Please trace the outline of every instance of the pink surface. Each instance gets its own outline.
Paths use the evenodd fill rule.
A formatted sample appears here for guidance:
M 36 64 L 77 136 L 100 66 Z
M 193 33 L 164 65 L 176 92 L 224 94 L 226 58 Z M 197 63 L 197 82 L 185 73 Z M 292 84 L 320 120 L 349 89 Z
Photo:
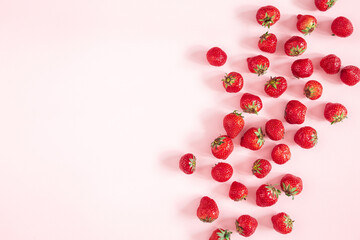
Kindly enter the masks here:
M 340 1 L 328 12 L 316 11 L 312 0 L 264 1 L 157 1 L 78 0 L 52 1 L 39 0 L 30 2 L 8 1 L 0 4 L 0 67 L 0 113 L 0 238 L 5 240 L 122 239 L 163 239 L 182 240 L 187 239 L 206 240 L 217 226 L 235 231 L 235 221 L 241 214 L 249 214 L 258 219 L 259 227 L 251 239 L 360 239 L 358 228 L 360 193 L 359 151 L 357 140 L 360 133 L 360 104 L 359 86 L 349 87 L 341 83 L 338 75 L 332 76 L 325 74 L 319 67 L 320 58 L 333 52 L 342 59 L 344 65 L 360 65 L 358 44 L 360 37 L 357 1 Z M 319 135 L 319 144 L 311 150 L 302 149 L 293 142 L 293 135 L 300 126 L 285 123 L 286 135 L 282 143 L 289 143 L 293 158 L 283 166 L 273 164 L 273 171 L 263 180 L 251 176 L 250 167 L 257 158 L 270 159 L 270 151 L 277 142 L 267 139 L 261 151 L 253 152 L 239 146 L 239 137 L 235 138 L 235 150 L 226 161 L 234 166 L 234 175 L 228 183 L 216 183 L 210 176 L 211 167 L 218 161 L 211 156 L 209 145 L 214 138 L 223 133 L 222 119 L 225 114 L 239 108 L 239 100 L 243 92 L 255 93 L 263 99 L 264 107 L 258 116 L 245 115 L 246 129 L 253 126 L 260 127 L 270 118 L 283 119 L 284 107 L 289 100 L 298 99 L 309 108 L 305 124 L 315 128 Z M 302 57 L 313 59 L 315 72 L 311 79 L 320 81 L 325 88 L 320 100 L 310 101 L 302 95 L 303 86 L 308 79 L 298 80 L 291 77 L 290 64 L 296 59 L 283 55 L 283 44 L 289 37 L 299 34 L 295 27 L 296 17 L 298 13 L 316 15 L 320 27 L 307 37 L 308 49 Z M 258 37 L 267 31 L 255 22 L 256 9 L 268 3 L 278 7 L 282 14 L 280 21 L 270 29 L 279 38 L 278 51 L 274 54 L 265 54 L 272 62 L 267 76 L 258 77 L 248 72 L 245 58 L 261 53 L 257 48 Z M 293 200 L 283 195 L 275 206 L 260 209 L 255 203 L 255 189 L 263 183 L 277 183 L 286 172 L 302 177 L 304 184 L 304 191 Z M 220 211 L 220 218 L 211 224 L 200 223 L 195 214 L 200 198 L 205 195 L 217 200 Z M 323 117 L 324 104 L 328 102 L 340 102 L 348 108 L 349 118 L 342 123 L 331 126 Z M 263 85 L 268 78 L 280 74 L 288 79 L 288 91 L 279 99 L 268 98 L 263 91 Z M 342 15 L 352 20 L 355 30 L 351 37 L 344 39 L 330 36 L 331 19 Z M 295 220 L 293 233 L 284 237 L 273 230 L 270 218 L 274 213 L 285 211 Z M 246 80 L 243 90 L 237 94 L 229 94 L 223 90 L 220 80 L 225 73 L 238 70 Z M 206 50 L 214 46 L 219 46 L 228 53 L 228 62 L 221 68 L 210 67 L 205 60 Z M 188 151 L 194 153 L 198 159 L 198 170 L 190 176 L 181 173 L 177 166 L 180 156 Z M 227 197 L 229 186 L 234 179 L 249 187 L 249 196 L 246 202 L 234 202 Z M 243 239 L 234 233 L 232 239 Z

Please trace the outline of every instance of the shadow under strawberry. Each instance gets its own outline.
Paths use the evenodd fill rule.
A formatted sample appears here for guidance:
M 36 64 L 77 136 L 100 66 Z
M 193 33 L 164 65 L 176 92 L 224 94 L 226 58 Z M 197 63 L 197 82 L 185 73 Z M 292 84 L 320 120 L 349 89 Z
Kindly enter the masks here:
M 182 155 L 186 153 L 184 152 L 182 152 L 174 150 L 175 151 L 169 151 L 163 152 L 160 158 L 161 165 L 167 168 L 167 169 L 181 173 L 180 169 L 179 168 L 179 161 Z M 196 154 L 194 152 L 194 154 L 196 158 Z
M 219 93 L 226 93 L 221 80 L 225 78 L 224 77 L 226 73 L 218 70 L 219 71 L 211 72 L 207 72 L 202 78 L 203 82 L 211 89 Z
M 296 6 L 302 9 L 302 10 L 313 11 L 317 11 L 317 9 L 314 3 L 314 1 L 306 1 L 292 0 L 292 3 Z
M 209 65 L 206 59 L 206 54 L 208 49 L 204 46 L 200 46 L 200 45 L 198 46 L 194 46 L 189 49 L 186 55 L 189 60 L 198 64 L 206 66 Z
M 307 113 L 307 116 L 312 119 L 321 121 L 325 120 L 324 114 L 324 110 L 326 103 L 327 102 L 317 102 L 310 105 L 311 104 L 307 104 L 309 105 Z

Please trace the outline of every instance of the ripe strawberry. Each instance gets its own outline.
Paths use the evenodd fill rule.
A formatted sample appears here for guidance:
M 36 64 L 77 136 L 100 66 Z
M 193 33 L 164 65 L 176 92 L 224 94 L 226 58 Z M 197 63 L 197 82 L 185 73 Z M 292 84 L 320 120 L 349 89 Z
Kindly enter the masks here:
M 278 198 L 281 194 L 281 191 L 273 186 L 268 184 L 263 184 L 257 189 L 256 194 L 256 204 L 261 207 L 266 207 L 274 205 L 278 200 Z
M 219 228 L 215 230 L 214 230 L 209 240 L 230 240 L 230 237 L 232 233 L 231 231 L 222 229 L 223 228 Z
M 339 122 L 340 122 L 344 119 L 347 118 L 347 111 L 346 107 L 339 103 L 327 103 L 324 110 L 324 117 L 332 124 Z
M 285 111 L 285 116 L 284 116 L 286 121 L 291 124 L 300 124 L 304 123 L 306 114 L 307 108 L 305 105 L 300 102 L 296 100 L 292 100 L 287 103 Z
M 243 78 L 240 73 L 234 72 L 230 72 L 230 73 L 225 75 L 224 79 L 222 79 L 223 85 L 223 86 L 227 92 L 232 93 L 236 93 L 240 91 L 243 87 Z
M 222 135 L 217 138 L 211 143 L 211 147 L 212 153 L 216 158 L 225 160 L 231 153 L 233 151 L 234 147 L 232 140 L 228 136 L 224 135 Z
M 259 159 L 255 161 L 252 168 L 252 173 L 258 178 L 263 178 L 268 175 L 272 168 L 271 164 L 268 160 L 264 159 Z
M 231 184 L 229 192 L 229 196 L 232 200 L 237 201 L 244 200 L 242 199 L 246 200 L 248 194 L 248 190 L 246 186 L 241 183 L 235 181 Z
M 286 195 L 287 196 L 291 196 L 293 200 L 294 198 L 294 196 L 299 194 L 302 192 L 303 188 L 303 186 L 302 179 L 291 174 L 287 174 L 281 179 L 280 184 L 282 190 Z
M 290 217 L 289 215 L 283 212 L 273 215 L 271 219 L 273 224 L 273 228 L 278 232 L 282 234 L 287 234 L 291 232 L 293 227 L 293 222 L 294 222 Z
M 276 7 L 272 6 L 268 5 L 270 6 L 265 6 L 260 8 L 257 12 L 256 17 L 257 22 L 262 26 L 270 28 L 270 26 L 274 25 L 280 18 L 280 12 Z
M 320 61 L 320 65 L 321 67 L 326 73 L 331 74 L 335 74 L 339 72 L 341 67 L 341 59 L 335 55 L 333 54 L 331 54 L 326 56 Z
M 285 42 L 284 48 L 286 55 L 291 56 L 297 56 L 301 55 L 306 51 L 307 47 L 307 43 L 304 38 L 298 36 L 294 36 Z
M 206 222 L 212 222 L 218 218 L 219 214 L 219 210 L 217 205 L 215 201 L 212 199 L 206 196 L 204 196 L 200 201 L 199 207 L 197 209 L 197 216 L 201 221 Z
M 265 84 L 264 91 L 271 97 L 277 98 L 283 94 L 287 89 L 287 82 L 285 78 L 283 77 L 271 77 L 269 81 Z
M 290 148 L 285 144 L 277 144 L 273 149 L 271 154 L 272 158 L 273 161 L 278 164 L 281 165 L 289 161 L 291 157 L 291 155 Z
M 321 11 L 326 11 L 332 7 L 335 3 L 338 0 L 315 0 L 315 4 L 317 8 Z
M 261 99 L 257 96 L 249 93 L 244 93 L 241 98 L 240 101 L 240 106 L 243 111 L 247 113 L 253 113 L 258 114 L 258 113 L 262 108 L 262 103 Z
M 317 26 L 317 20 L 314 16 L 308 15 L 303 15 L 299 14 L 297 17 L 298 21 L 297 22 L 297 29 L 302 33 L 305 35 L 307 35 L 314 31 Z
M 247 58 L 248 67 L 250 71 L 250 72 L 258 74 L 258 76 L 265 74 L 268 69 L 270 65 L 269 59 L 262 55 L 258 55 L 250 58 Z
M 307 82 L 304 87 L 304 95 L 308 98 L 312 100 L 315 100 L 321 97 L 323 89 L 323 88 L 320 82 L 313 80 L 311 80 Z
M 195 171 L 196 167 L 196 158 L 193 154 L 189 153 L 188 153 L 184 155 L 180 158 L 179 165 L 179 167 L 183 172 L 187 174 L 191 174 Z
M 258 223 L 256 219 L 248 215 L 242 215 L 237 219 L 235 223 L 236 225 L 236 229 L 239 234 L 245 237 L 248 237 L 252 235 L 255 231 L 258 225 Z
M 259 41 L 258 44 L 259 49 L 262 51 L 270 53 L 274 53 L 276 51 L 277 43 L 277 39 L 276 35 L 267 32 L 261 36 Z
M 218 67 L 223 65 L 226 63 L 227 57 L 226 53 L 221 49 L 218 47 L 214 47 L 209 50 L 208 51 L 206 56 L 208 61 L 210 65 L 214 66 L 218 66 Z
M 261 128 L 256 129 L 255 127 L 248 129 L 243 136 L 242 136 L 240 145 L 246 148 L 253 150 L 258 150 L 263 146 L 265 141 L 264 139 L 264 135 Z
M 221 162 L 217 163 L 212 169 L 211 174 L 214 180 L 218 181 L 219 182 L 225 182 L 229 180 L 232 176 L 233 172 L 233 169 L 231 165 L 227 163 Z
M 340 73 L 340 77 L 343 82 L 347 85 L 352 86 L 356 85 L 360 80 L 360 70 L 359 68 L 355 66 L 350 65 L 343 68 Z
M 294 137 L 294 141 L 301 147 L 307 149 L 314 147 L 317 143 L 318 139 L 317 132 L 314 128 L 307 126 L 300 128 L 296 133 Z
M 223 120 L 223 125 L 228 137 L 233 138 L 234 138 L 241 132 L 243 128 L 245 123 L 244 124 L 243 116 L 235 110 L 235 111 L 231 113 L 226 115 Z
M 285 131 L 283 123 L 279 120 L 275 119 L 270 119 L 272 120 L 267 121 L 265 125 L 265 131 L 267 136 L 272 140 L 276 141 L 280 140 L 284 138 Z
M 292 67 L 291 65 L 291 70 L 293 74 L 296 78 L 303 78 L 310 77 L 313 73 L 314 70 L 312 61 L 311 60 L 307 58 L 308 59 L 299 59 L 293 62 Z
M 349 37 L 353 32 L 353 26 L 350 20 L 345 17 L 341 16 L 333 20 L 331 27 L 333 34 L 339 37 Z

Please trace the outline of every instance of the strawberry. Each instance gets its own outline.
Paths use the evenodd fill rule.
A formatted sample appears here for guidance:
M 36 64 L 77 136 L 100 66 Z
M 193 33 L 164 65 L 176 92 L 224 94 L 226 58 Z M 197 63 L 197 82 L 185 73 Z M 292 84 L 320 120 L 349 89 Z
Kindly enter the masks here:
M 256 19 L 259 24 L 265 27 L 271 28 L 269 27 L 273 25 L 280 19 L 280 12 L 276 7 L 272 6 L 268 5 L 270 6 L 266 6 L 259 8 L 256 15 Z
M 219 228 L 215 230 L 214 230 L 209 240 L 230 240 L 230 237 L 232 233 L 231 231 L 222 229 L 223 228 Z
M 246 148 L 253 150 L 258 150 L 263 146 L 265 141 L 264 139 L 264 135 L 261 128 L 256 129 L 255 127 L 248 129 L 243 136 L 242 136 L 240 145 Z
M 210 65 L 219 67 L 220 66 L 224 65 L 226 63 L 227 57 L 226 53 L 221 49 L 218 47 L 214 47 L 209 50 L 208 51 L 206 56 L 208 61 Z
M 307 108 L 305 105 L 300 102 L 296 100 L 292 100 L 287 103 L 285 111 L 285 116 L 284 116 L 286 121 L 291 124 L 300 124 L 304 123 L 306 114 Z
M 307 82 L 304 87 L 304 95 L 308 98 L 312 100 L 315 100 L 321 97 L 323 89 L 323 88 L 320 82 L 313 80 L 311 80 Z
M 258 178 L 263 178 L 268 175 L 272 168 L 271 164 L 268 160 L 264 159 L 259 159 L 255 161 L 252 168 L 252 173 Z
M 344 119 L 347 118 L 347 111 L 346 107 L 339 103 L 327 103 L 324 110 L 324 117 L 332 124 L 339 122 L 340 122 Z
M 334 54 L 330 54 L 321 59 L 320 64 L 321 67 L 326 73 L 331 74 L 335 74 L 339 72 L 341 67 L 341 59 L 335 55 Z
M 196 158 L 193 154 L 189 153 L 188 153 L 184 155 L 180 158 L 179 165 L 179 167 L 183 172 L 187 174 L 191 174 L 195 171 L 196 167 Z
M 225 182 L 229 180 L 232 176 L 233 172 L 233 169 L 231 165 L 227 163 L 221 162 L 217 163 L 212 169 L 211 174 L 214 180 L 218 181 L 219 182 Z
M 314 31 L 317 26 L 317 20 L 314 16 L 308 15 L 303 15 L 299 14 L 297 17 L 298 21 L 297 22 L 297 29 L 302 33 L 305 35 L 307 35 Z
M 278 232 L 282 234 L 287 234 L 291 232 L 293 227 L 293 222 L 294 222 L 290 217 L 289 215 L 283 212 L 273 215 L 271 219 L 273 224 L 273 228 Z
M 250 58 L 247 58 L 248 67 L 250 71 L 250 72 L 258 74 L 258 76 L 265 74 L 268 69 L 270 65 L 269 59 L 262 55 L 258 55 Z
M 326 11 L 332 7 L 334 5 L 337 0 L 315 0 L 315 6 L 321 11 Z
M 276 35 L 267 32 L 261 36 L 258 43 L 258 46 L 260 50 L 266 52 L 271 53 L 275 53 L 277 45 L 277 39 Z
M 228 137 L 233 138 L 234 138 L 241 132 L 243 128 L 245 123 L 244 124 L 243 116 L 235 110 L 235 111 L 231 113 L 226 115 L 223 120 L 223 125 Z
M 293 200 L 294 198 L 294 196 L 300 194 L 303 189 L 303 183 L 301 178 L 293 175 L 291 174 L 287 174 L 281 179 L 280 184 L 282 190 L 286 195 L 287 196 L 291 196 Z
M 206 196 L 204 196 L 200 201 L 200 203 L 197 209 L 197 216 L 201 221 L 206 222 L 212 222 L 218 218 L 219 214 L 219 210 L 217 205 L 215 201 L 212 199 Z
M 291 155 L 290 148 L 285 144 L 277 144 L 273 149 L 271 153 L 272 159 L 274 162 L 280 165 L 281 165 L 289 161 L 291 157 Z
M 294 137 L 294 141 L 301 147 L 307 149 L 314 147 L 317 143 L 318 139 L 317 132 L 314 128 L 307 126 L 300 128 L 296 133 Z
M 313 73 L 314 69 L 313 64 L 311 60 L 307 58 L 308 59 L 299 59 L 293 62 L 292 67 L 291 65 L 291 70 L 293 74 L 296 78 L 303 78 L 310 77 Z
M 226 76 L 222 79 L 223 85 L 223 86 L 227 92 L 232 93 L 236 93 L 240 91 L 243 87 L 243 78 L 240 73 L 234 72 L 229 72 L 231 73 L 224 75 Z
M 287 82 L 285 78 L 283 77 L 271 77 L 269 81 L 266 82 L 264 89 L 265 93 L 266 93 L 271 97 L 277 98 L 283 94 L 287 89 Z
M 248 190 L 246 186 L 241 183 L 235 181 L 231 184 L 229 192 L 229 197 L 233 200 L 235 201 L 246 200 L 248 194 Z
M 285 42 L 284 48 L 286 55 L 291 56 L 297 56 L 301 55 L 306 51 L 307 47 L 307 43 L 304 38 L 297 36 L 293 36 Z
M 241 98 L 240 101 L 240 106 L 243 111 L 247 113 L 253 113 L 258 114 L 258 113 L 262 108 L 262 102 L 260 98 L 260 97 L 257 96 L 249 93 L 244 93 Z
M 360 80 L 360 70 L 359 68 L 355 66 L 350 65 L 343 68 L 340 73 L 340 78 L 343 82 L 344 83 L 349 86 L 353 86 L 357 84 Z
M 274 205 L 278 200 L 278 198 L 281 194 L 281 191 L 273 186 L 268 184 L 263 184 L 257 189 L 256 194 L 256 204 L 261 207 L 266 207 Z
M 234 147 L 232 140 L 228 136 L 224 135 L 222 135 L 217 138 L 211 143 L 211 149 L 212 153 L 216 158 L 225 160 L 231 153 L 233 151 Z
M 270 119 L 272 120 L 267 121 L 265 125 L 265 131 L 267 136 L 272 140 L 276 141 L 280 140 L 284 138 L 285 131 L 283 123 L 279 120 L 275 119 Z
M 235 223 L 236 225 L 236 229 L 239 234 L 245 237 L 248 237 L 252 235 L 255 231 L 258 225 L 258 223 L 256 219 L 248 215 L 242 215 L 237 219 Z
M 345 17 L 341 16 L 333 20 L 332 24 L 331 25 L 331 29 L 333 33 L 333 35 L 335 35 L 339 37 L 344 37 L 342 38 L 349 37 L 353 32 L 353 26 L 350 20 Z

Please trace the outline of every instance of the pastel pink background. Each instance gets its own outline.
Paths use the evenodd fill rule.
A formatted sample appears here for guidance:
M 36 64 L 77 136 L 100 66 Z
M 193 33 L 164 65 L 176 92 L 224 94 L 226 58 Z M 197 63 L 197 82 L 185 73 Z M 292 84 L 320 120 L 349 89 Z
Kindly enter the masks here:
M 0 5 L 0 200 L 0 238 L 6 240 L 50 240 L 137 239 L 206 240 L 217 226 L 234 230 L 234 219 L 243 214 L 250 214 L 258 219 L 259 227 L 251 239 L 360 239 L 358 228 L 360 211 L 359 172 L 360 99 L 359 86 L 349 87 L 340 82 L 339 76 L 325 75 L 319 67 L 320 57 L 332 53 L 337 54 L 345 65 L 360 65 L 358 2 L 339 0 L 333 9 L 325 13 L 316 10 L 312 0 L 260 1 L 155 0 L 151 1 L 84 0 L 23 1 L 2 1 Z M 235 173 L 228 183 L 218 183 L 212 180 L 210 174 L 211 167 L 218 161 L 212 157 L 209 148 L 210 142 L 222 132 L 222 119 L 225 114 L 239 108 L 239 100 L 242 92 L 251 92 L 262 97 L 265 106 L 258 116 L 245 116 L 246 128 L 263 126 L 270 117 L 282 119 L 285 105 L 290 99 L 299 99 L 309 108 L 305 124 L 318 129 L 319 144 L 311 150 L 300 149 L 293 141 L 293 136 L 298 127 L 284 123 L 287 131 L 283 142 L 290 145 L 293 156 L 290 162 L 282 166 L 273 164 L 273 170 L 267 178 L 260 180 L 250 175 L 250 167 L 257 158 L 270 158 L 270 151 L 276 143 L 267 139 L 263 149 L 255 152 L 239 147 L 239 137 L 235 139 L 235 150 L 227 161 L 233 165 Z M 315 65 L 315 72 L 311 79 L 319 80 L 324 85 L 324 94 L 318 101 L 310 101 L 301 94 L 305 80 L 297 80 L 291 76 L 290 65 L 294 59 L 283 55 L 283 43 L 293 35 L 298 35 L 295 25 L 297 13 L 316 15 L 319 22 L 319 28 L 308 37 L 308 51 L 302 56 L 311 58 Z M 281 20 L 270 29 L 279 39 L 278 51 L 274 55 L 266 54 L 271 60 L 270 70 L 266 76 L 258 77 L 248 72 L 245 58 L 261 53 L 257 48 L 258 37 L 266 31 L 254 21 L 257 8 L 272 3 L 282 11 Z M 277 183 L 286 172 L 301 176 L 304 182 L 304 191 L 295 200 L 282 196 L 276 205 L 268 208 L 260 208 L 255 205 L 255 189 L 263 183 Z M 204 224 L 196 218 L 196 209 L 200 199 L 204 194 L 216 199 L 220 209 L 220 218 L 211 224 Z M 342 103 L 349 109 L 349 117 L 343 123 L 331 126 L 322 117 L 324 105 L 329 101 Z M 279 99 L 272 99 L 263 94 L 263 83 L 275 74 L 288 78 L 289 90 Z M 341 15 L 351 18 L 356 30 L 350 38 L 342 39 L 330 35 L 331 20 Z M 284 237 L 272 229 L 270 216 L 284 210 L 295 220 L 293 234 Z M 225 72 L 239 71 L 245 79 L 244 89 L 238 94 L 227 94 L 219 81 Z M 221 68 L 209 67 L 204 58 L 206 49 L 218 45 L 228 53 L 228 62 Z M 250 193 L 247 202 L 233 202 L 226 196 L 230 185 L 235 179 L 249 186 Z M 198 170 L 189 177 L 178 170 L 178 159 L 185 152 L 193 152 L 198 157 Z M 234 233 L 232 239 L 243 239 Z

